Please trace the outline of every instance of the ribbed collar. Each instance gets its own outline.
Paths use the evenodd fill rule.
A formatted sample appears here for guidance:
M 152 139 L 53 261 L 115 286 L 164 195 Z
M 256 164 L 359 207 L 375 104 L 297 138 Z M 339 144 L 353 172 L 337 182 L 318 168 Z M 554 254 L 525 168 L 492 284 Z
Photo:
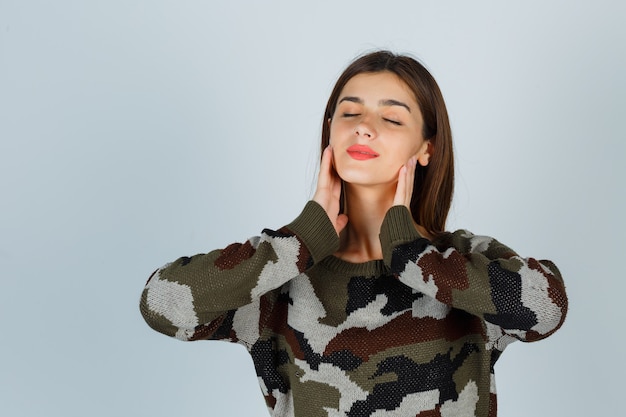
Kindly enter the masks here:
M 335 256 L 329 256 L 320 262 L 320 265 L 329 270 L 352 276 L 378 276 L 390 273 L 389 272 L 382 259 L 369 261 L 361 263 L 354 263 L 343 260 Z

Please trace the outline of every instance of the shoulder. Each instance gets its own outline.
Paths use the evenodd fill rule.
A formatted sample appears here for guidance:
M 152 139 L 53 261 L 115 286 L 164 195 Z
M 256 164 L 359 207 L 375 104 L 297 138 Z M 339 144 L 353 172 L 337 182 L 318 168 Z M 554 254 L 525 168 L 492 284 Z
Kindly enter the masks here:
M 475 234 L 467 229 L 459 229 L 455 231 L 445 232 L 436 237 L 432 242 L 440 251 L 450 249 L 454 249 L 462 253 L 488 253 L 497 254 L 501 256 L 506 257 L 513 255 L 514 253 L 511 249 L 502 244 L 494 238 L 489 236 Z
M 453 247 L 458 250 L 470 252 L 477 250 L 476 248 L 488 246 L 493 239 L 492 237 L 477 235 L 466 229 L 459 229 L 454 231 L 447 231 L 442 233 L 435 237 L 432 241 L 433 244 L 441 249 Z

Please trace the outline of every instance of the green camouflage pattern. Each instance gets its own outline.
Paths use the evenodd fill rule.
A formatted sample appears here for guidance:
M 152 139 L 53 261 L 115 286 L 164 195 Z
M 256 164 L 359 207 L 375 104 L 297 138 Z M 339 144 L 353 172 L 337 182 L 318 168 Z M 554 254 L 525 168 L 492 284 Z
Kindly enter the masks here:
M 157 331 L 182 340 L 226 340 L 244 345 L 250 354 L 271 416 L 396 416 L 496 416 L 494 365 L 507 345 L 515 340 L 534 341 L 546 337 L 561 327 L 567 311 L 567 299 L 561 275 L 553 262 L 521 257 L 498 241 L 462 230 L 441 235 L 431 242 L 418 234 L 406 207 L 392 207 L 385 217 L 380 235 L 384 259 L 358 264 L 349 263 L 331 255 L 338 249 L 338 238 L 322 207 L 310 201 L 296 221 L 278 230 L 263 230 L 261 235 L 210 253 L 182 258 L 155 271 L 143 291 L 140 307 L 146 322 Z

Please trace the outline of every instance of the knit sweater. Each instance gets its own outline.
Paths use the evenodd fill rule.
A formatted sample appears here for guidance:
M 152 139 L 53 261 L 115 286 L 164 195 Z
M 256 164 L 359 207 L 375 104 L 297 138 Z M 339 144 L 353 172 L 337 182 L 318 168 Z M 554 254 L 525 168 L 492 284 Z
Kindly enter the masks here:
M 408 209 L 394 205 L 385 216 L 380 235 L 384 259 L 355 264 L 333 257 L 339 246 L 339 239 L 325 211 L 312 200 L 292 223 L 278 230 L 263 230 L 261 235 L 210 253 L 184 257 L 153 272 L 143 292 L 139 306 L 146 321 L 155 330 L 182 340 L 226 340 L 244 345 L 250 354 L 271 416 L 315 417 L 320 416 L 421 416 L 496 416 L 494 365 L 506 346 L 514 340 L 533 341 L 546 337 L 562 325 L 567 309 L 567 299 L 561 275 L 553 262 L 522 257 L 492 238 L 477 236 L 463 230 L 444 234 L 431 241 L 421 236 L 414 227 Z

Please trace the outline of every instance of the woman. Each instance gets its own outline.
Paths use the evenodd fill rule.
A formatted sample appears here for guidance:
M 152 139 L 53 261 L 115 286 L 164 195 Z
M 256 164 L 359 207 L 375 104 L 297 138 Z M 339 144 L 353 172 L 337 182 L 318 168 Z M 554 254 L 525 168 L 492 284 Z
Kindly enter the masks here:
M 453 189 L 453 164 L 451 134 L 444 101 L 434 79 L 423 66 L 411 58 L 381 50 L 358 58 L 342 73 L 327 103 L 322 132 L 322 155 L 317 188 L 313 198 L 294 221 L 279 230 L 264 230 L 260 236 L 205 254 L 182 258 L 157 270 L 149 279 L 141 299 L 141 311 L 148 324 L 159 332 L 185 340 L 214 339 L 240 343 L 250 351 L 270 413 L 277 416 L 496 416 L 494 364 L 504 349 L 513 340 L 534 341 L 548 336 L 561 326 L 568 307 L 562 278 L 554 263 L 521 257 L 495 240 L 462 230 L 452 233 L 444 231 Z

